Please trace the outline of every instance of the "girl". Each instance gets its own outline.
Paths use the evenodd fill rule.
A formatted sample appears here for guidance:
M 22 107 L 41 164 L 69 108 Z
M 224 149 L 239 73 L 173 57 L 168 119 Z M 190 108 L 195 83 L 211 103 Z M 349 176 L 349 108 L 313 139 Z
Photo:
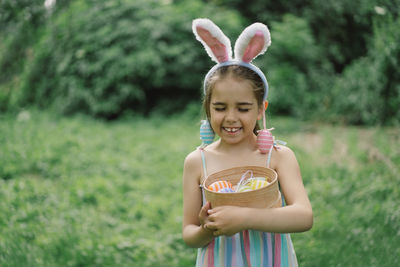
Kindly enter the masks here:
M 193 21 L 193 30 L 198 40 L 202 42 L 209 54 L 218 64 L 212 68 L 206 76 L 204 86 L 205 95 L 203 106 L 212 129 L 220 138 L 216 141 L 193 151 L 185 158 L 183 177 L 184 207 L 183 230 L 183 239 L 190 246 L 199 248 L 196 266 L 297 266 L 297 261 L 289 234 L 284 233 L 306 231 L 312 227 L 313 219 L 311 206 L 301 178 L 300 170 L 294 153 L 287 147 L 274 145 L 267 155 L 261 152 L 257 144 L 257 121 L 264 117 L 268 87 L 264 74 L 249 61 L 266 50 L 270 43 L 269 31 L 265 25 L 258 23 L 252 25 L 244 30 L 235 45 L 235 61 L 230 58 L 230 43 L 217 26 L 207 19 L 198 19 Z M 267 166 L 277 171 L 281 192 L 287 205 L 277 208 L 254 208 L 230 206 L 222 206 L 214 208 L 204 199 L 202 190 L 199 186 L 208 174 L 235 167 L 248 165 Z

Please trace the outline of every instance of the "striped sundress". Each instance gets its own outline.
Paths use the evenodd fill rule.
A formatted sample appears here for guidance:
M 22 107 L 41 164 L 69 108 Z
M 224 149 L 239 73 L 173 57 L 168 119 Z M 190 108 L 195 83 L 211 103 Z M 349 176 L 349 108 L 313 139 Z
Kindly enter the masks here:
M 246 230 L 231 236 L 219 236 L 215 238 L 207 245 L 198 249 L 196 262 L 196 266 L 234 267 L 249 266 L 258 267 L 262 266 L 275 267 L 279 266 L 284 267 L 289 267 L 298 266 L 296 256 L 291 239 L 289 234 L 271 233 L 252 230 Z M 201 150 L 204 170 L 206 176 L 206 168 L 204 154 Z M 203 191 L 203 204 L 206 203 Z M 281 204 L 284 205 L 284 199 Z

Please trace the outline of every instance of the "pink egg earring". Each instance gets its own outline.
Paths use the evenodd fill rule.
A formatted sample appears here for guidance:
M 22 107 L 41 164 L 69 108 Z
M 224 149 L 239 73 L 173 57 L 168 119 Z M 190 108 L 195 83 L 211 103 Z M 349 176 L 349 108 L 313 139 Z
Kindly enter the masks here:
M 271 131 L 274 128 L 268 129 L 266 129 L 266 122 L 265 113 L 268 105 L 268 101 L 264 101 L 263 116 L 263 129 L 258 131 L 257 140 L 257 145 L 259 149 L 262 154 L 265 154 L 269 152 L 273 146 L 274 142 L 273 137 Z

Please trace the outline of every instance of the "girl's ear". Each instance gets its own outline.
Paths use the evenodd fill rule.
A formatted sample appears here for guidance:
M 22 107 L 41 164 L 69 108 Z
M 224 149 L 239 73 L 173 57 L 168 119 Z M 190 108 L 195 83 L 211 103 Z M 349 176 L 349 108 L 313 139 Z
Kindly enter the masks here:
M 235 52 L 235 58 L 239 60 L 244 62 L 249 63 L 255 58 L 259 55 L 264 53 L 271 44 L 270 33 L 266 25 L 259 23 L 254 23 L 246 28 L 240 35 L 236 41 L 234 50 Z
M 214 24 L 211 20 L 207 19 L 194 19 L 192 25 L 192 30 L 196 37 L 196 39 L 202 43 L 211 59 L 218 63 L 222 63 L 231 60 L 232 54 L 232 50 L 230 41 L 224 34 L 219 27 Z
M 263 117 L 267 109 L 268 105 L 268 101 L 265 101 L 261 104 L 263 105 L 260 105 L 258 114 L 257 119 L 257 120 L 261 120 Z

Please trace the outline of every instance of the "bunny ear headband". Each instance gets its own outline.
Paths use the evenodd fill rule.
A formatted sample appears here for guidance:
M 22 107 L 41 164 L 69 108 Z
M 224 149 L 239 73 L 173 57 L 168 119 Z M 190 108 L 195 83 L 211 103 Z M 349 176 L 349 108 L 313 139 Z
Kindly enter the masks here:
M 235 59 L 232 59 L 232 52 L 230 40 L 227 38 L 218 26 L 208 19 L 195 19 L 192 25 L 192 29 L 196 37 L 196 39 L 202 43 L 211 59 L 217 63 L 207 74 L 204 80 L 204 94 L 206 89 L 205 84 L 211 74 L 217 69 L 224 66 L 237 65 L 246 67 L 252 70 L 258 74 L 264 83 L 264 102 L 267 98 L 268 92 L 268 85 L 266 77 L 261 70 L 250 62 L 259 55 L 264 53 L 271 44 L 270 35 L 267 26 L 261 23 L 255 23 L 249 26 L 241 33 L 236 42 L 234 47 L 235 55 Z
M 271 44 L 270 33 L 266 25 L 259 23 L 255 23 L 249 26 L 241 33 L 236 42 L 234 47 L 235 59 L 232 59 L 232 50 L 230 40 L 224 34 L 218 26 L 208 19 L 195 19 L 192 24 L 192 29 L 197 40 L 201 42 L 211 59 L 217 63 L 214 67 L 212 67 L 205 77 L 203 86 L 204 94 L 206 94 L 206 83 L 208 79 L 217 69 L 225 66 L 238 65 L 248 68 L 257 73 L 263 82 L 264 86 L 264 108 L 263 117 L 264 129 L 258 132 L 257 143 L 261 152 L 266 153 L 273 147 L 273 138 L 270 132 L 266 129 L 265 114 L 265 104 L 268 94 L 268 83 L 266 77 L 260 69 L 250 62 L 259 55 L 264 53 Z M 211 128 L 208 121 L 203 121 L 200 130 L 200 136 L 205 146 L 213 142 L 214 137 L 214 133 Z

